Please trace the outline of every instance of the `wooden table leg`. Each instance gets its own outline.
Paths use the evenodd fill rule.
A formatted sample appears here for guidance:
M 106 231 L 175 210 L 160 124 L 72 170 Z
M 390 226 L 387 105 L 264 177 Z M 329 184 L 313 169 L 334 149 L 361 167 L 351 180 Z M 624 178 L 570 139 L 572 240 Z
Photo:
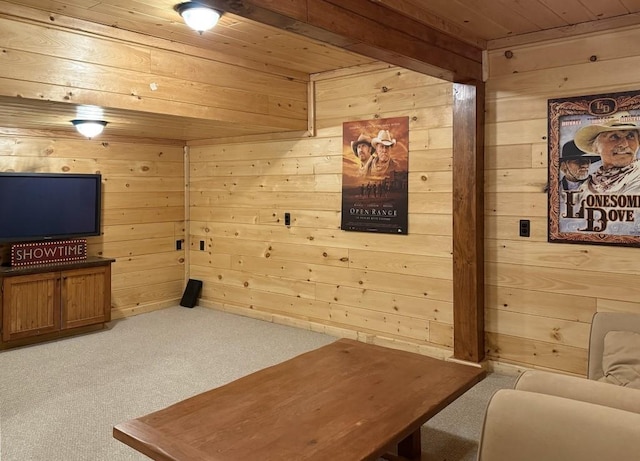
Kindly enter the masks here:
M 404 439 L 398 443 L 398 455 L 404 458 L 411 460 L 417 459 L 418 461 L 421 457 L 421 435 L 420 428 L 419 428 Z

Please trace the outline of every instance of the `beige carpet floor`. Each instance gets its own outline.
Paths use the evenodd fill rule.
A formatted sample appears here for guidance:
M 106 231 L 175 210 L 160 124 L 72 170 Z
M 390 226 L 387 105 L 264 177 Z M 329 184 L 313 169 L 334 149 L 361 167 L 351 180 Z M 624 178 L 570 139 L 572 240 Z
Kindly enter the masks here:
M 109 329 L 91 334 L 0 352 L 0 461 L 123 461 L 149 459 L 112 438 L 112 427 L 120 422 L 140 416 L 331 342 L 337 338 L 318 333 L 247 318 L 200 307 L 190 309 L 178 306 L 112 322 Z M 423 448 L 430 461 L 474 461 L 486 402 L 496 389 L 513 386 L 514 377 L 492 374 L 423 426 Z

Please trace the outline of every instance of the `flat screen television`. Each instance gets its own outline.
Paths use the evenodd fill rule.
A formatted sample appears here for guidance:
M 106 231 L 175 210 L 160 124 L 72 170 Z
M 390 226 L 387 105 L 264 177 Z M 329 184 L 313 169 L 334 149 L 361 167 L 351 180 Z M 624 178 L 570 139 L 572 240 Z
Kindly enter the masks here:
M 19 242 L 83 237 L 100 235 L 101 225 L 101 174 L 30 173 L 0 172 L 0 243 Z

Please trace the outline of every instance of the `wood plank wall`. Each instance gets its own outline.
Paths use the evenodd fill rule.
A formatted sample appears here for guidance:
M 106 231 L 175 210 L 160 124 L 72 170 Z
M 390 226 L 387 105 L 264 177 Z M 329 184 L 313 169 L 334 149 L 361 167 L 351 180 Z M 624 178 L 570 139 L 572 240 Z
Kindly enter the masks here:
M 451 217 L 452 103 L 451 84 L 410 71 L 381 65 L 322 75 L 315 80 L 316 138 L 217 143 L 209 145 L 190 144 L 190 198 L 191 276 L 204 280 L 203 301 L 245 314 L 267 318 L 294 318 L 298 325 L 320 325 L 362 333 L 371 341 L 390 340 L 428 347 L 436 346 L 449 353 L 452 346 L 452 230 Z M 410 116 L 410 159 L 409 236 L 346 232 L 339 230 L 342 162 L 342 122 L 390 117 Z M 291 212 L 291 228 L 283 224 L 284 212 Z M 200 240 L 205 242 L 205 251 L 199 251 Z
M 184 152 L 183 143 L 137 139 L 111 139 L 104 135 L 98 140 L 87 140 L 79 136 L 22 130 L 0 128 L 0 171 L 91 173 L 101 173 L 103 181 L 103 209 L 102 222 L 103 236 L 88 238 L 88 254 L 117 259 L 112 268 L 112 317 L 116 318 L 177 304 L 184 288 L 185 262 L 185 250 L 176 250 L 176 240 L 185 239 Z M 8 245 L 0 246 L 0 261 L 8 259 Z
M 640 269 L 640 249 L 587 245 L 547 244 L 547 196 L 544 190 L 547 182 L 547 99 L 640 89 L 636 70 L 640 64 L 640 53 L 629 45 L 640 40 L 640 27 L 627 29 L 492 51 L 488 55 L 486 154 L 486 325 L 489 356 L 500 361 L 521 364 L 532 367 L 551 368 L 584 375 L 586 371 L 587 342 L 592 315 L 597 311 L 627 311 L 640 313 L 640 294 L 637 281 Z M 531 238 L 518 238 L 519 219 L 531 219 Z M 505 51 L 511 51 L 513 58 L 507 58 Z
M 0 16 L 0 96 L 5 96 L 66 103 L 87 104 L 118 109 L 135 110 L 150 114 L 161 114 L 198 119 L 224 121 L 231 133 L 238 126 L 260 126 L 267 129 L 303 130 L 307 128 L 307 74 L 259 64 L 230 56 L 226 62 L 221 61 L 219 54 L 125 31 L 116 32 L 111 28 L 62 17 L 57 18 L 55 22 L 46 15 L 28 8 L 3 4 L 16 18 Z M 252 133 L 245 128 L 234 134 Z
M 358 332 L 372 342 L 393 341 L 447 355 L 452 345 L 451 112 L 451 85 L 413 72 L 380 64 L 315 77 L 316 137 L 291 139 L 280 137 L 190 144 L 190 254 L 175 250 L 175 240 L 184 238 L 184 186 L 182 142 L 116 138 L 90 141 L 59 133 L 0 128 L 0 166 L 1 170 L 99 172 L 105 176 L 104 236 L 90 240 L 90 253 L 117 258 L 113 274 L 114 317 L 175 304 L 182 292 L 185 273 L 205 281 L 202 303 L 257 317 L 350 334 Z M 584 374 L 590 318 L 594 312 L 612 310 L 640 312 L 637 249 L 601 246 L 549 244 L 546 240 L 547 123 L 546 105 L 549 98 L 638 89 L 636 72 L 640 54 L 627 44 L 640 40 L 640 27 L 488 52 L 485 177 L 486 322 L 488 358 L 504 363 Z M 73 71 L 75 62 L 64 54 L 70 48 L 68 32 L 26 21 L 24 30 L 4 21 L 0 33 L 4 49 L 0 71 L 0 95 L 32 97 L 64 102 L 70 91 L 83 102 L 146 110 L 143 104 L 131 105 L 131 85 L 148 80 L 149 71 L 175 90 L 187 81 L 163 68 L 161 60 L 177 58 L 172 51 L 157 52 L 152 45 L 135 47 L 83 33 L 83 50 L 105 50 L 98 64 L 87 51 L 82 75 Z M 340 232 L 341 128 L 344 121 L 409 115 L 410 119 L 409 236 L 376 235 Z M 192 114 L 201 100 L 197 93 L 182 106 L 157 100 L 149 110 L 174 115 Z M 100 69 L 106 58 L 114 75 L 113 83 L 105 87 L 78 78 Z M 518 220 L 530 218 L 532 234 L 528 239 L 518 237 Z M 305 118 L 301 104 L 298 113 L 279 117 L 276 125 Z M 282 223 L 284 212 L 291 212 L 292 226 L 288 228 Z M 67 86 L 64 68 L 74 75 L 73 85 Z M 49 37 L 32 44 L 34 36 Z M 248 114 L 238 114 L 237 124 Z
M 326 75 L 316 83 L 317 139 L 243 142 L 191 147 L 192 203 L 191 238 L 207 242 L 204 253 L 191 246 L 192 274 L 205 280 L 204 301 L 253 316 L 293 318 L 298 326 L 319 324 L 359 331 L 376 338 L 388 338 L 444 348 L 451 347 L 451 125 L 450 86 L 401 69 L 390 68 L 345 75 Z M 640 37 L 640 29 L 632 28 L 562 41 L 553 41 L 511 49 L 514 58 L 506 59 L 505 50 L 493 50 L 488 56 L 485 198 L 486 253 L 485 286 L 487 357 L 499 363 L 585 375 L 588 336 L 591 318 L 596 311 L 614 310 L 640 312 L 639 294 L 635 283 L 640 265 L 634 255 L 639 249 L 547 243 L 546 219 L 547 213 L 547 102 L 549 98 L 638 89 L 634 70 L 640 57 L 623 45 Z M 345 121 L 400 115 L 410 115 L 410 225 L 408 238 L 345 233 L 339 230 L 339 213 L 341 124 Z M 531 238 L 518 237 L 519 219 L 531 219 Z M 293 224 L 289 230 L 281 223 L 285 210 L 292 213 Z

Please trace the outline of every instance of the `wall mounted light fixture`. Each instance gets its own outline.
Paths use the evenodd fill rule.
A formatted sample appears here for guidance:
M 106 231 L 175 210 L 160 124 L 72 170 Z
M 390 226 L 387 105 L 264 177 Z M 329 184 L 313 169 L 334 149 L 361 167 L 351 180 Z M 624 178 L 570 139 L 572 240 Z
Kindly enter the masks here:
M 80 120 L 76 119 L 71 121 L 71 122 L 79 133 L 88 138 L 92 138 L 101 134 L 107 124 L 107 121 L 91 120 Z
M 195 2 L 186 2 L 175 5 L 174 9 L 180 14 L 188 26 L 202 35 L 203 32 L 212 28 L 216 25 L 221 15 L 222 14 L 206 5 Z

